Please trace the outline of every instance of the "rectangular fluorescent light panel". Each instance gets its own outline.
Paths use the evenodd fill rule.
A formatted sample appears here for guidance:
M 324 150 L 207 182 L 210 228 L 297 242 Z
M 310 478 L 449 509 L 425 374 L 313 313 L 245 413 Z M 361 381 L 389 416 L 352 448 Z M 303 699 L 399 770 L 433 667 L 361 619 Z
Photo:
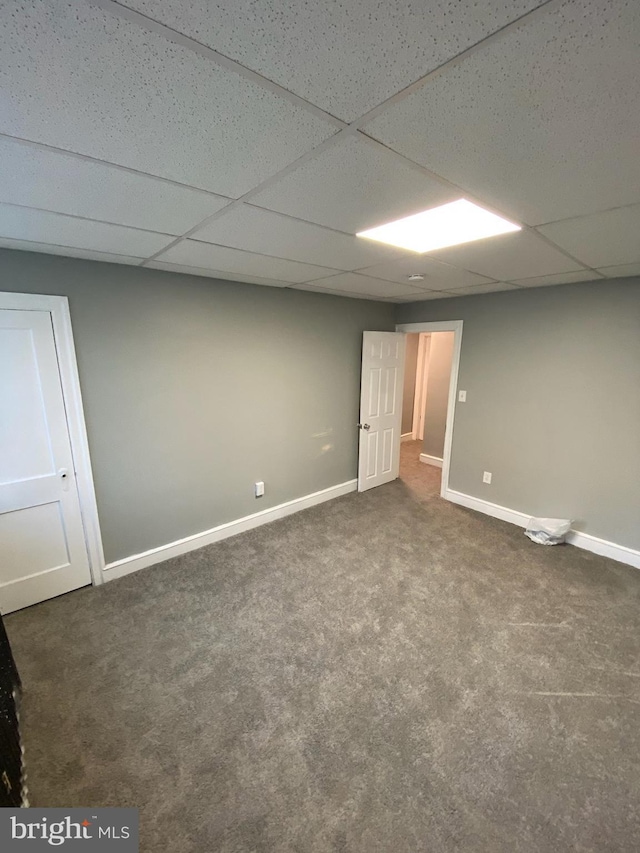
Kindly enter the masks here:
M 521 226 L 512 223 L 464 199 L 460 199 L 377 227 L 360 232 L 356 236 L 368 239 L 421 253 L 469 242 L 496 235 L 521 230 Z

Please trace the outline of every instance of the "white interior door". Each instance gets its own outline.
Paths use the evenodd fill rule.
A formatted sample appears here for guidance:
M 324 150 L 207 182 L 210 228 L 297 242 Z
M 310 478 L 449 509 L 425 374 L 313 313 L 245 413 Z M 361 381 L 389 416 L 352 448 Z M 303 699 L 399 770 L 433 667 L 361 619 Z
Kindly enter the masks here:
M 0 310 L 0 612 L 7 613 L 91 583 L 87 549 L 85 541 L 51 317 L 48 311 L 16 310 Z
M 358 491 L 362 491 L 381 485 L 397 478 L 399 471 L 399 462 L 401 435 L 402 396 L 406 340 L 404 333 L 364 332 L 363 344 L 360 415 Z

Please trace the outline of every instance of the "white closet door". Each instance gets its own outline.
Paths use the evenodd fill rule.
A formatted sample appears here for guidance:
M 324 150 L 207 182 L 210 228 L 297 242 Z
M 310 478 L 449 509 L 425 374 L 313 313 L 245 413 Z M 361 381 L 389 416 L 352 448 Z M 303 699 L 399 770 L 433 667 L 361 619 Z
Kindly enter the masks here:
M 0 310 L 0 612 L 8 613 L 91 583 L 87 549 L 84 534 L 51 318 L 49 311 L 13 310 Z

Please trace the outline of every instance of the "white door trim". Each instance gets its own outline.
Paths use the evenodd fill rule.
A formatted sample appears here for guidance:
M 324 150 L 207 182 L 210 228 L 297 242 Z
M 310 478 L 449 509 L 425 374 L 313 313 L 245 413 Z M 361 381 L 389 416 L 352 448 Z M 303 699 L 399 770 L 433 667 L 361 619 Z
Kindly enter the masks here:
M 93 584 L 97 586 L 103 582 L 104 557 L 82 401 L 72 330 L 68 298 L 61 296 L 0 292 L 0 309 L 16 310 L 48 311 L 51 315 L 53 331 L 76 478 L 84 534 Z
M 423 440 L 424 436 L 424 414 L 426 406 L 426 402 L 428 378 L 428 370 L 430 347 L 430 337 L 426 334 L 420 334 L 419 336 L 414 397 L 413 416 L 413 434 L 414 440 Z
M 463 320 L 397 324 L 396 331 L 405 333 L 436 332 L 448 331 L 454 333 L 454 344 L 450 378 L 445 436 L 442 467 L 441 496 L 446 499 L 448 490 L 453 431 L 455 414 L 459 367 L 463 326 Z

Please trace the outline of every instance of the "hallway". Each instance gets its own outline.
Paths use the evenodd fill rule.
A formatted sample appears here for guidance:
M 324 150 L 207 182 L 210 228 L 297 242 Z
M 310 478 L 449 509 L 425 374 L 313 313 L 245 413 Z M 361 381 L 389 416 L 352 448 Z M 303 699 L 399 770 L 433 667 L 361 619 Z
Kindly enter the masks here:
M 401 443 L 400 454 L 400 472 L 399 477 L 419 500 L 427 500 L 440 496 L 441 480 L 441 468 L 421 462 L 419 457 L 422 450 L 422 441 L 415 440 Z

